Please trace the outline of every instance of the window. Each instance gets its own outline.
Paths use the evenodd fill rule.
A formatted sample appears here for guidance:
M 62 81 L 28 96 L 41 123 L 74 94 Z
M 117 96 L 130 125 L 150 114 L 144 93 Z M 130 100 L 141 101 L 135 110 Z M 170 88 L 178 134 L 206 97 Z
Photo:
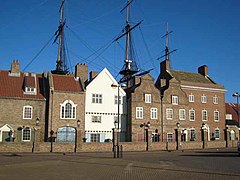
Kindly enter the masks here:
M 170 108 L 166 109 L 166 119 L 171 120 L 173 119 L 173 109 L 168 109 Z
M 157 108 L 151 108 L 151 119 L 157 119 Z
M 172 104 L 174 105 L 178 105 L 178 96 L 172 96 Z
M 196 136 L 195 133 L 195 129 L 191 129 L 190 132 L 190 141 L 195 141 Z
M 92 103 L 101 104 L 102 104 L 102 94 L 92 94 Z
M 95 123 L 101 123 L 101 116 L 92 116 L 92 122 Z
M 206 110 L 202 110 L 202 121 L 207 121 L 207 111 Z
M 218 104 L 218 97 L 215 95 L 213 98 L 213 104 Z
M 185 109 L 179 109 L 179 120 L 185 120 L 186 118 L 186 114 Z
M 215 129 L 215 139 L 219 139 L 220 137 L 220 131 L 217 127 L 217 129 Z
M 100 134 L 91 134 L 90 139 L 91 137 L 91 142 L 100 142 Z
M 136 119 L 143 119 L 143 108 L 141 107 L 136 107 Z
M 189 120 L 191 121 L 195 121 L 195 110 L 191 109 L 190 111 L 189 109 Z
M 202 95 L 201 97 L 201 101 L 202 103 L 206 103 L 207 101 L 207 99 L 205 95 Z
M 24 128 L 22 131 L 22 141 L 30 141 L 31 139 L 31 129 L 27 127 L 28 128 Z
M 74 104 L 71 100 L 67 100 L 62 104 L 61 105 L 61 116 L 60 114 L 61 119 L 75 119 L 76 117 L 76 106 L 78 105 Z
M 219 111 L 215 110 L 214 113 L 214 121 L 219 121 Z
M 32 106 L 24 106 L 23 109 L 23 119 L 32 119 Z
M 172 142 L 173 140 L 173 133 L 167 133 L 167 142 Z
M 151 103 L 151 94 L 145 94 L 145 103 Z
M 114 97 L 114 104 L 118 104 L 118 99 L 117 101 L 118 97 L 116 94 Z M 122 98 L 123 97 L 119 96 L 119 104 L 122 104 Z
M 189 102 L 194 102 L 194 95 L 190 94 L 192 95 L 189 95 Z

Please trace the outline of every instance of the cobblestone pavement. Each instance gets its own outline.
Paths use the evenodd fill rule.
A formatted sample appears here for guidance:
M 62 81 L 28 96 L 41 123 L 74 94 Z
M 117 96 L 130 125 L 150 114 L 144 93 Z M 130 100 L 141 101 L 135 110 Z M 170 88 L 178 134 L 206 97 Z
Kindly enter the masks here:
M 0 180 L 11 179 L 47 179 L 85 179 L 89 180 L 106 179 L 142 179 L 146 180 L 151 179 L 203 179 L 240 179 L 240 158 L 235 149 L 224 149 L 218 150 L 193 151 L 176 151 L 168 152 L 164 151 L 154 152 L 124 152 L 124 158 L 114 159 L 112 153 L 33 153 L 0 153 Z

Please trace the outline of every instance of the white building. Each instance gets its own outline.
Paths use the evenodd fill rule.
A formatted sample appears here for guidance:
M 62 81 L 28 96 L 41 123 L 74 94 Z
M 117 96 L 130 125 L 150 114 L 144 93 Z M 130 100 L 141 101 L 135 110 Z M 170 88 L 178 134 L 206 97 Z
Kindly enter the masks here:
M 90 77 L 90 81 L 86 88 L 85 112 L 85 134 L 86 142 L 104 142 L 112 140 L 112 130 L 115 126 L 114 127 L 114 122 L 118 120 L 118 104 L 117 100 L 118 94 L 119 89 L 119 120 L 120 118 L 119 125 L 121 133 L 121 140 L 124 141 L 126 126 L 125 122 L 126 116 L 124 105 L 126 101 L 125 98 L 125 91 L 120 87 L 112 87 L 112 85 L 118 85 L 117 81 L 114 78 L 105 67 L 95 78 Z

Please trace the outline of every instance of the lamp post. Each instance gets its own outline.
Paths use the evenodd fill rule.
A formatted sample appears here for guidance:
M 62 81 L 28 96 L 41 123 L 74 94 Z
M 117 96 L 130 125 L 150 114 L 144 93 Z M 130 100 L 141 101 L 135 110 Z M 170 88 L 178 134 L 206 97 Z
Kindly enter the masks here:
M 9 132 L 9 141 L 12 142 L 12 137 L 13 131 L 11 129 Z
M 78 151 L 77 150 L 77 145 L 78 137 L 77 139 L 78 135 L 78 128 L 80 128 L 80 125 L 81 123 L 79 119 L 77 121 L 77 127 L 75 131 L 75 145 L 74 152 Z
M 180 124 L 178 121 L 176 124 L 175 132 L 176 130 L 176 150 L 179 150 L 179 136 L 178 133 L 179 135 L 179 130 Z
M 54 131 L 52 129 L 50 132 L 50 137 L 51 143 L 50 152 L 53 152 L 53 137 Z
M 33 153 L 35 149 L 36 135 L 36 129 L 34 126 L 34 137 L 33 142 L 32 151 Z M 40 121 L 38 117 L 35 122 L 35 125 L 38 126 L 39 126 Z
M 205 132 L 204 134 L 205 127 L 205 123 L 202 123 L 201 129 L 202 133 L 202 138 L 203 146 L 203 150 L 205 147 Z
M 144 128 L 146 135 L 145 133 L 146 139 L 146 151 L 148 151 L 149 147 L 149 141 L 148 134 L 148 130 L 150 127 L 150 122 L 147 122 L 147 124 L 145 123 L 140 124 L 140 127 L 143 128 Z
M 240 94 L 237 92 L 235 93 L 231 96 L 236 97 L 237 101 L 237 109 L 238 123 L 238 128 L 240 128 L 240 119 L 239 106 L 239 100 Z M 240 140 L 240 132 L 239 130 L 239 135 L 238 139 Z
M 116 88 L 117 86 L 117 146 L 116 144 L 117 148 L 117 158 L 121 157 L 119 155 L 119 150 L 120 134 L 119 135 L 120 131 L 119 133 L 120 129 L 120 103 L 119 101 L 120 97 L 119 93 L 120 95 L 120 87 L 126 87 L 126 85 L 124 84 L 120 85 L 122 84 L 112 84 L 111 86 L 112 88 Z

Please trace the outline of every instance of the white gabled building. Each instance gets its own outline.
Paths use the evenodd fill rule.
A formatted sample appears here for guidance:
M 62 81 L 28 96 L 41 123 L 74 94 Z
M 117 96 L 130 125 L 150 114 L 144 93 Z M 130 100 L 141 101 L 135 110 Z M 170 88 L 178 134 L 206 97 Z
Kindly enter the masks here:
M 99 74 L 94 77 L 92 71 L 90 74 L 90 81 L 86 87 L 85 113 L 85 134 L 86 142 L 106 142 L 112 139 L 112 130 L 114 127 L 114 121 L 117 121 L 118 117 L 118 105 L 117 101 L 118 91 L 118 87 L 112 87 L 113 84 L 117 86 L 117 82 L 108 70 L 105 67 Z M 124 105 L 126 101 L 125 98 L 126 95 L 124 90 L 119 86 L 119 98 L 120 96 L 119 105 L 119 114 L 120 120 L 119 122 L 121 134 L 121 141 L 125 141 L 126 121 L 126 115 Z

